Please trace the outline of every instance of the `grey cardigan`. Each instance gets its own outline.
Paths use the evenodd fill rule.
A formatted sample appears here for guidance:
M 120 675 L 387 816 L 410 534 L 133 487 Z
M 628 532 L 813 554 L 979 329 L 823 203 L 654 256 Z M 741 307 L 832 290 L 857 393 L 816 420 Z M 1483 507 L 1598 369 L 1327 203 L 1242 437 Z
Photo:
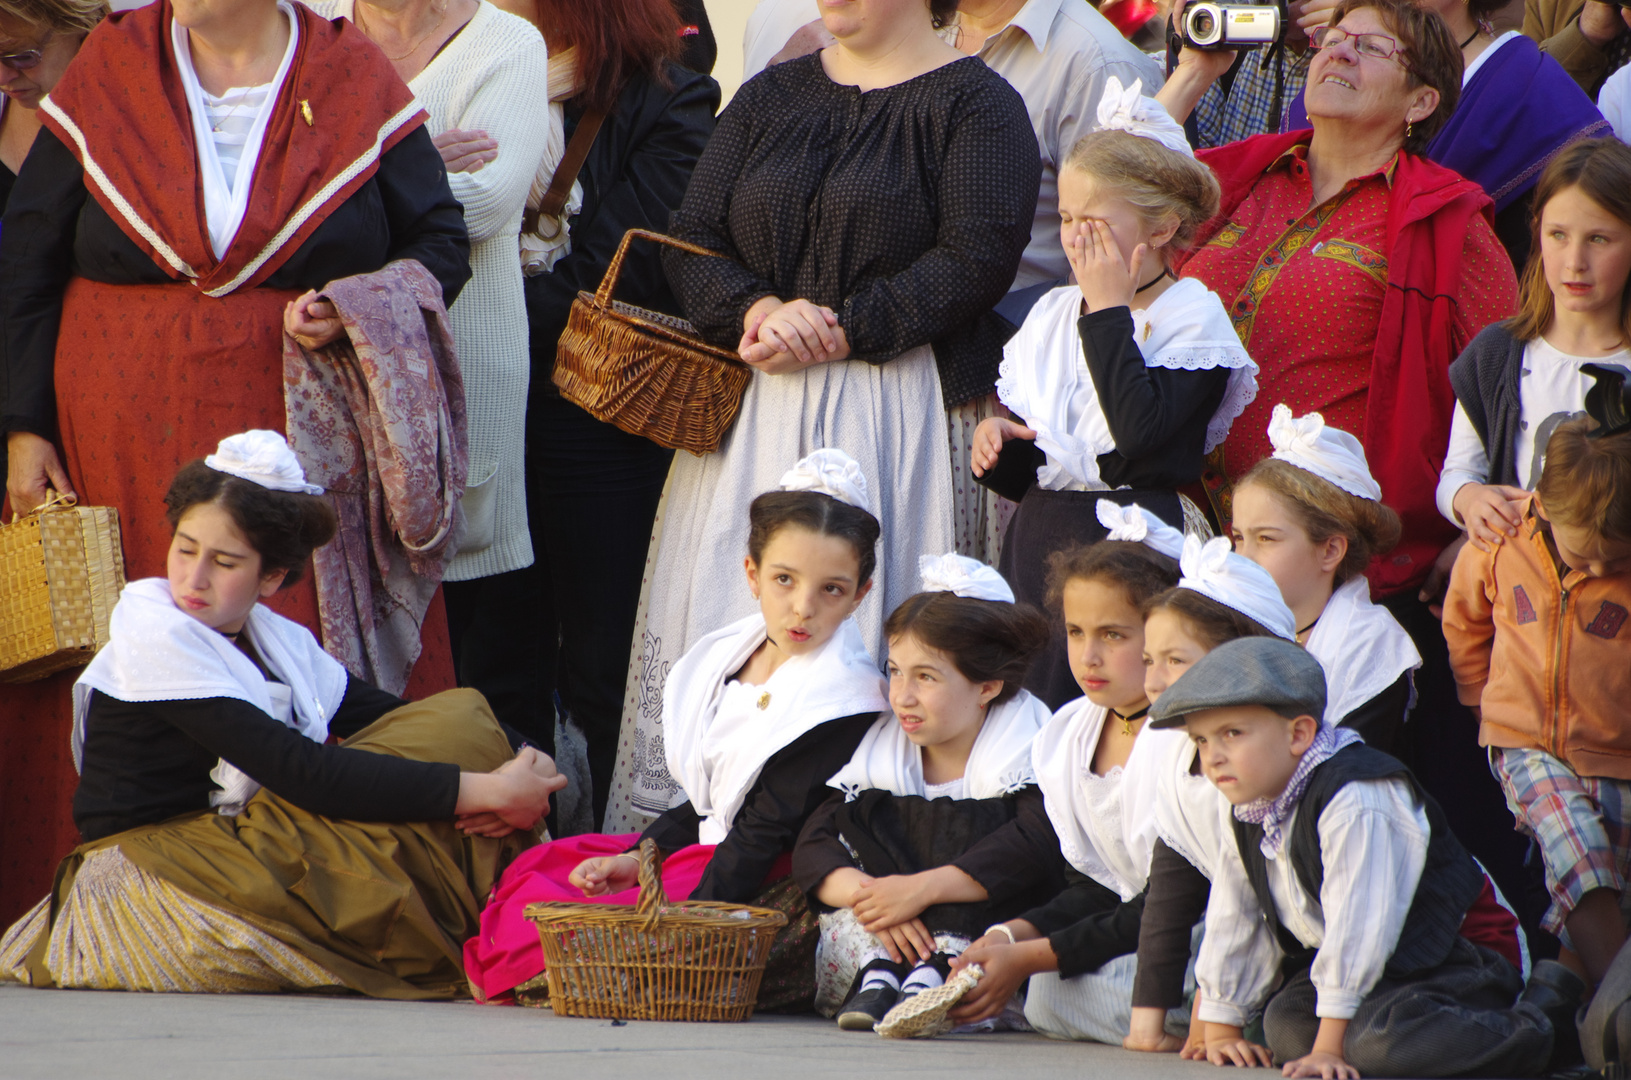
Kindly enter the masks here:
M 1475 337 L 1449 368 L 1449 377 L 1456 397 L 1483 443 L 1490 466 L 1489 484 L 1521 486 L 1515 458 L 1521 417 L 1521 399 L 1519 382 L 1526 342 L 1516 339 L 1501 321 L 1488 326 Z

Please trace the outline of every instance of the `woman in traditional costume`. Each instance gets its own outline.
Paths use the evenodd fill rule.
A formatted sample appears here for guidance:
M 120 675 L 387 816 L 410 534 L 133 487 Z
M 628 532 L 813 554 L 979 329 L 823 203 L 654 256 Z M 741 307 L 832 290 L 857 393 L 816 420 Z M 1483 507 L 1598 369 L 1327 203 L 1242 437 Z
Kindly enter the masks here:
M 788 875 L 792 848 L 806 820 L 827 795 L 824 781 L 843 765 L 887 703 L 882 679 L 853 615 L 871 588 L 879 529 L 862 471 L 844 452 L 827 448 L 808 456 L 782 477 L 781 489 L 761 494 L 751 505 L 745 576 L 760 610 L 705 635 L 674 667 L 667 680 L 663 705 L 667 767 L 682 785 L 677 801 L 641 834 L 572 836 L 530 850 L 507 869 L 464 952 L 471 985 L 478 998 L 491 1000 L 514 990 L 519 998 L 539 989 L 544 963 L 537 931 L 523 916 L 529 902 L 597 900 L 630 905 L 637 900 L 635 845 L 649 838 L 667 855 L 661 873 L 668 898 L 749 903 L 786 910 L 791 920 L 772 949 L 759 1007 L 808 1006 L 811 999 L 815 921 Z
M 288 0 L 162 2 L 111 17 L 98 27 L 40 110 L 44 125 L 11 194 L 0 238 L 0 332 L 6 374 L 0 411 L 9 449 L 8 493 L 14 513 L 42 504 L 48 487 L 119 511 L 129 578 L 156 574 L 165 562 L 165 539 L 155 511 L 176 468 L 235 431 L 285 428 L 284 327 L 309 348 L 337 339 L 342 324 L 314 294 L 331 282 L 410 259 L 424 266 L 450 305 L 469 274 L 467 233 L 421 109 L 380 51 L 346 23 L 330 23 Z M 32 848 L 6 854 L 5 916 L 46 886 L 50 866 L 74 841 L 67 810 L 72 776 L 58 750 L 69 732 L 68 677 L 7 691 L 0 726 L 13 741 L 0 785 L 45 811 L 13 820 Z M 453 683 L 441 604 L 432 603 L 423 630 L 426 646 L 409 696 Z M 307 581 L 279 596 L 277 609 L 311 629 L 319 626 L 315 589 Z
M 304 628 L 259 603 L 302 577 L 311 552 L 335 536 L 337 518 L 278 433 L 255 430 L 223 440 L 213 455 L 182 467 L 166 495 L 172 534 L 166 576 L 131 582 L 112 613 L 110 640 L 75 684 L 72 752 L 82 777 L 74 800 L 74 819 L 86 841 L 63 863 L 51 894 L 0 940 L 0 975 L 40 987 L 206 992 L 347 989 L 396 999 L 464 996 L 458 948 L 474 930 L 481 898 L 522 841 L 504 837 L 534 827 L 564 783 L 549 758 L 507 736 L 474 690 L 449 691 L 413 705 L 349 675 Z
M 869 648 L 881 652 L 883 619 L 915 588 L 917 557 L 951 550 L 982 555 L 995 528 L 995 496 L 974 483 L 966 465 L 973 426 L 991 411 L 1004 324 L 990 309 L 1007 293 L 1029 237 L 1042 166 L 1022 100 L 1001 76 L 937 38 L 931 6 L 923 0 L 863 0 L 823 11 L 837 42 L 819 53 L 772 67 L 745 85 L 722 115 L 670 228 L 678 236 L 727 257 L 665 253 L 668 275 L 688 317 L 711 342 L 737 350 L 755 369 L 733 426 L 716 454 L 677 456 L 670 472 L 652 552 L 645 625 L 637 624 L 623 729 L 642 766 L 633 778 L 632 807 L 642 814 L 661 812 L 676 786 L 657 753 L 663 672 L 703 634 L 746 613 L 745 600 L 717 587 L 733 560 L 730 532 L 753 497 L 773 484 L 779 464 L 821 447 L 843 446 L 877 482 L 876 509 L 890 542 L 879 562 L 875 593 L 857 615 Z

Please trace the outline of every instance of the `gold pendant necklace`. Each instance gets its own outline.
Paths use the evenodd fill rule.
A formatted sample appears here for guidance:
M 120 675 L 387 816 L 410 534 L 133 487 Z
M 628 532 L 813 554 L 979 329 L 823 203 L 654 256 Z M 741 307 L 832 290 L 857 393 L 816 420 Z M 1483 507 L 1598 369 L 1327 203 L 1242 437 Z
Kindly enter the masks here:
M 1123 723 L 1121 735 L 1130 737 L 1134 734 L 1133 727 L 1134 723 L 1140 721 L 1148 714 L 1151 706 L 1147 705 L 1131 715 L 1124 716 L 1112 708 L 1107 711 Z
M 393 63 L 398 62 L 414 54 L 444 24 L 449 7 L 449 0 L 444 0 L 437 22 L 405 52 L 396 56 L 386 53 L 387 59 Z M 358 0 L 354 7 L 354 22 L 360 30 L 384 51 L 383 46 L 362 24 L 362 1 Z

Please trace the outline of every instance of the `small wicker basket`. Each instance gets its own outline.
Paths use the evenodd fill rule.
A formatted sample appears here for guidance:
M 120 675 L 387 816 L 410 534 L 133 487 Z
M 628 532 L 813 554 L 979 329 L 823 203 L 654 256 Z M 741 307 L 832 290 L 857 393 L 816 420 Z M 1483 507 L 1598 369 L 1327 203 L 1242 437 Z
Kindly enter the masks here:
M 125 583 L 117 511 L 108 507 L 77 507 L 73 495 L 57 495 L 18 522 L 0 527 L 0 682 L 20 683 L 41 679 L 62 670 L 88 663 L 108 638 L 109 617 Z
M 644 839 L 639 848 L 640 897 L 635 906 L 566 902 L 528 904 L 523 914 L 538 927 L 547 968 L 551 1009 L 560 1016 L 679 1021 L 744 1021 L 752 1014 L 771 945 L 788 918 L 779 911 L 742 905 L 698 901 L 670 904 L 663 891 L 655 843 Z
M 648 230 L 632 229 L 625 234 L 596 293 L 581 292 L 570 308 L 568 323 L 559 340 L 553 379 L 563 396 L 598 419 L 672 449 L 683 449 L 699 455 L 716 451 L 737 413 L 752 371 L 733 351 L 703 341 L 693 326 L 685 320 L 611 299 L 631 241 L 640 237 L 696 254 L 723 258 L 716 252 Z

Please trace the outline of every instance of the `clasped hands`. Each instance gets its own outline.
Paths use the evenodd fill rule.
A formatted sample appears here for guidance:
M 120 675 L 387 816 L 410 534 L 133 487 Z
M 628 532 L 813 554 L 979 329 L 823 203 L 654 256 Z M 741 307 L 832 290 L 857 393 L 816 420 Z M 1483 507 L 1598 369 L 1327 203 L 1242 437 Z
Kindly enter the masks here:
M 744 331 L 737 351 L 744 362 L 766 374 L 776 375 L 800 370 L 807 364 L 848 359 L 851 346 L 834 310 L 801 298 L 785 302 L 774 296 L 764 296 L 750 306 L 743 318 Z
M 568 779 L 559 773 L 552 758 L 530 746 L 525 746 L 510 760 L 489 773 L 462 773 L 455 815 L 455 826 L 468 836 L 503 837 L 512 832 L 531 830 L 548 813 L 550 795 L 568 786 Z

